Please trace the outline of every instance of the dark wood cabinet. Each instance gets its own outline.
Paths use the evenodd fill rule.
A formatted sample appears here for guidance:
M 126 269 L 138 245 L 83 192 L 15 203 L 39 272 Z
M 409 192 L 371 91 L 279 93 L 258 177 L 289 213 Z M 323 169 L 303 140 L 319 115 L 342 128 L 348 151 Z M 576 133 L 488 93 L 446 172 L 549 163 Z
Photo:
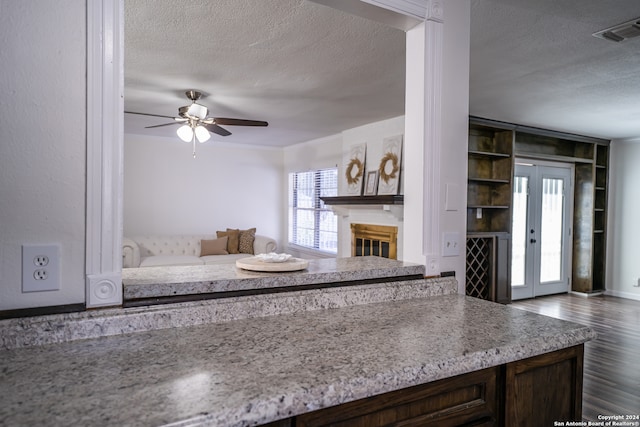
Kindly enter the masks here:
M 436 426 L 475 425 L 497 425 L 498 414 L 497 401 L 497 388 L 498 368 L 491 368 L 455 377 L 376 396 L 302 415 L 296 418 L 296 427 L 358 427 L 401 426 L 406 427 L 432 425 Z
M 582 409 L 583 345 L 511 363 L 506 365 L 505 382 L 505 413 L 506 425 L 524 427 L 550 426 L 554 425 L 554 421 L 581 421 Z
M 315 411 L 266 425 L 270 427 L 374 427 L 393 426 L 398 427 L 427 426 L 528 426 L 553 425 L 553 421 L 581 421 L 582 399 L 583 345 L 573 347 L 514 362 L 367 398 Z

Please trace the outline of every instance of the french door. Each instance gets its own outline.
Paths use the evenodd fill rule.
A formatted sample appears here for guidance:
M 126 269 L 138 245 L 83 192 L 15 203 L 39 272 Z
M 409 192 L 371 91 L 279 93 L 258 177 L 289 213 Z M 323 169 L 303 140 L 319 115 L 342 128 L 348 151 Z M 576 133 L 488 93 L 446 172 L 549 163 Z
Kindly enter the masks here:
M 571 256 L 571 224 L 573 200 L 572 178 L 573 170 L 571 165 L 516 159 L 513 193 L 512 244 L 511 281 L 513 300 L 531 298 L 537 296 L 567 292 L 570 288 Z

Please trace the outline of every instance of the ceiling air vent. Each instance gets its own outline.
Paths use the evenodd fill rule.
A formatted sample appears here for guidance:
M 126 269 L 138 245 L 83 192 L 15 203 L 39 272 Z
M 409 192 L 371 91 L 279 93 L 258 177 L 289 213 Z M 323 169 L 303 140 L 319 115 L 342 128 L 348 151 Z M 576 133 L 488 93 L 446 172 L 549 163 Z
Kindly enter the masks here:
M 607 40 L 617 42 L 621 42 L 628 39 L 640 36 L 640 17 L 635 19 L 600 31 L 593 33 L 593 36 Z

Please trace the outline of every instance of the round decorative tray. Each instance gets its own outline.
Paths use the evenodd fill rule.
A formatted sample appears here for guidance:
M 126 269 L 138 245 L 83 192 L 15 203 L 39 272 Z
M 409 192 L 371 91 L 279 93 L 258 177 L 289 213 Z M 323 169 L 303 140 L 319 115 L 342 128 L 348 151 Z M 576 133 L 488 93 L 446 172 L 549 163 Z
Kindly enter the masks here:
M 246 270 L 264 272 L 276 272 L 297 271 L 306 269 L 309 263 L 308 260 L 293 257 L 283 262 L 266 262 L 257 257 L 249 257 L 236 260 L 236 266 Z

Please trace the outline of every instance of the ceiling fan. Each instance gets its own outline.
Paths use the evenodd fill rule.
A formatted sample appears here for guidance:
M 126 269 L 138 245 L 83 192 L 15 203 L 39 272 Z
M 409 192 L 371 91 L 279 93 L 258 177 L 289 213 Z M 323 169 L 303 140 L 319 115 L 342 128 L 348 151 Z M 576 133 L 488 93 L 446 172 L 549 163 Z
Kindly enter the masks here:
M 173 119 L 173 122 L 150 126 L 144 128 L 153 128 L 179 124 L 183 124 L 177 130 L 177 134 L 182 141 L 189 142 L 193 142 L 194 156 L 195 158 L 195 143 L 196 139 L 202 143 L 206 141 L 210 138 L 209 131 L 221 136 L 228 136 L 232 133 L 219 125 L 244 126 L 268 126 L 267 121 L 261 121 L 231 118 L 226 118 L 208 117 L 208 108 L 203 105 L 196 102 L 202 97 L 202 93 L 195 90 L 187 90 L 185 94 L 192 102 L 190 105 L 179 107 L 177 117 L 127 111 L 125 113 Z

